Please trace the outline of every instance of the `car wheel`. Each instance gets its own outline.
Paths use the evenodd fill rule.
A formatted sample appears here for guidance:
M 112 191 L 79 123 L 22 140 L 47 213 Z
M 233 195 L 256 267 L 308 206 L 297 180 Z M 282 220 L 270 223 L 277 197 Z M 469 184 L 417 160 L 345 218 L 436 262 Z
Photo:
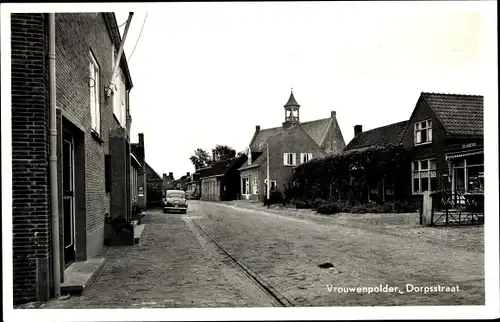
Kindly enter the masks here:
M 168 211 L 167 209 L 164 209 L 163 212 L 164 213 L 166 214 Z

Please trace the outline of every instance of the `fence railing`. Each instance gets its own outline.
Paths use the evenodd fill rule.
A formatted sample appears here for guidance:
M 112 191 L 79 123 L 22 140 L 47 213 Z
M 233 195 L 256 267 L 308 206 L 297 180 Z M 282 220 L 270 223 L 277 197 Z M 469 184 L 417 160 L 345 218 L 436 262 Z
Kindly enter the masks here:
M 452 225 L 479 225 L 484 224 L 484 194 L 474 193 L 476 194 L 469 194 L 457 192 L 453 193 L 447 192 L 439 192 L 433 193 L 425 192 L 422 206 L 420 223 L 427 226 Z

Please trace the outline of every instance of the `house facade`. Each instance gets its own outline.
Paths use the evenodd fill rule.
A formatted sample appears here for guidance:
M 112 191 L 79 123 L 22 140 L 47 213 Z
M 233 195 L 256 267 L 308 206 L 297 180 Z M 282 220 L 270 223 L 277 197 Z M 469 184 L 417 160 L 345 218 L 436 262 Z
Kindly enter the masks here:
M 103 249 L 105 215 L 131 219 L 131 158 L 129 140 L 131 121 L 129 110 L 129 92 L 133 86 L 125 57 L 118 58 L 121 39 L 114 13 L 58 13 L 54 14 L 28 13 L 11 15 L 12 145 L 13 195 L 13 273 L 14 303 L 48 300 L 54 293 L 54 276 L 59 272 L 60 282 L 64 283 L 66 269 L 75 263 L 98 257 Z M 51 228 L 55 221 L 53 216 L 57 216 L 60 234 L 54 234 Z M 53 245 L 58 245 L 60 262 L 54 261 Z M 57 173 L 50 171 L 51 162 L 56 162 Z M 116 77 L 111 76 L 116 63 L 118 68 Z M 55 132 L 51 131 L 53 116 L 55 116 Z M 59 236 L 59 243 L 52 237 Z
M 147 199 L 146 208 L 151 208 L 158 207 L 162 205 L 163 195 L 163 178 L 145 161 L 146 181 L 146 191 Z
M 411 149 L 413 161 L 411 165 L 410 180 L 407 193 L 418 198 L 425 191 L 447 190 L 453 193 L 457 192 L 468 193 L 484 193 L 484 126 L 483 113 L 484 105 L 483 96 L 433 93 L 421 93 L 404 133 L 402 143 L 407 149 Z
M 400 146 L 409 153 L 410 163 L 400 169 L 395 180 L 386 180 L 370 187 L 369 195 L 383 201 L 387 198 L 405 199 L 416 205 L 420 205 L 422 201 L 422 196 L 425 191 L 448 191 L 453 194 L 460 193 L 484 193 L 484 153 L 483 124 L 483 96 L 433 93 L 423 92 L 419 97 L 409 120 L 392 124 L 363 132 L 361 125 L 355 125 L 355 136 L 344 149 L 344 153 L 351 153 L 381 147 Z
M 137 204 L 141 209 L 145 209 L 147 206 L 147 178 L 146 173 L 145 150 L 144 133 L 138 133 L 138 143 L 131 143 L 131 150 L 133 154 L 139 162 L 141 164 L 137 170 Z
M 237 199 L 240 187 L 240 173 L 238 169 L 247 161 L 247 156 L 245 155 L 239 157 L 216 162 L 212 167 L 204 170 L 200 177 L 200 200 L 221 201 L 228 201 Z
M 240 198 L 250 200 L 263 200 L 267 193 L 267 163 L 269 162 L 269 189 L 284 192 L 285 186 L 290 183 L 294 167 L 315 158 L 327 155 L 337 155 L 342 153 L 345 144 L 336 116 L 336 112 L 332 111 L 329 118 L 300 123 L 299 116 L 300 106 L 295 99 L 292 91 L 288 101 L 284 106 L 285 112 L 285 120 L 280 127 L 260 130 L 260 126 L 256 126 L 256 130 L 247 150 L 248 160 L 240 169 Z M 269 161 L 267 158 L 267 150 L 269 150 Z
M 380 149 L 391 147 L 402 147 L 402 139 L 408 123 L 408 121 L 399 122 L 376 128 L 367 131 L 363 131 L 362 125 L 354 125 L 354 138 L 348 143 L 344 149 L 344 154 L 363 153 L 371 150 Z M 367 197 L 367 200 L 384 202 L 389 200 L 393 201 L 406 197 L 405 191 L 408 184 L 407 175 L 407 167 L 403 167 L 389 174 L 385 173 L 380 180 L 376 180 L 376 182 L 369 182 L 366 191 L 361 192 Z

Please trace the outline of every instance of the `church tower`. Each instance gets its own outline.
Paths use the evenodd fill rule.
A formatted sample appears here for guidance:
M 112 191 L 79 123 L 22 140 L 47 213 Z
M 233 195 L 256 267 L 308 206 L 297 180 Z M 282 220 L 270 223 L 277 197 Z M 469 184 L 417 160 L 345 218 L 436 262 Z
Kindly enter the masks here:
M 283 122 L 283 127 L 286 128 L 290 127 L 291 125 L 298 124 L 299 122 L 299 110 L 300 106 L 295 99 L 293 94 L 293 90 L 292 89 L 288 102 L 284 105 L 285 113 L 285 122 Z

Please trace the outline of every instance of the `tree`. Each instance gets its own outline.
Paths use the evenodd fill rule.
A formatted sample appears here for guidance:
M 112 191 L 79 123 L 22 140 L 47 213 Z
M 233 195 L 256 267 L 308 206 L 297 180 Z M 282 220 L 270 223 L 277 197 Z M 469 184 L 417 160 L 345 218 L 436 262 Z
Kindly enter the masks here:
M 212 150 L 213 154 L 213 158 L 214 162 L 231 159 L 235 157 L 236 155 L 236 151 L 230 147 L 226 145 L 216 145 L 216 147 Z
M 213 161 L 208 152 L 200 148 L 199 148 L 194 151 L 194 155 L 190 156 L 190 160 L 193 164 L 196 170 L 207 167 L 211 166 L 213 163 Z

